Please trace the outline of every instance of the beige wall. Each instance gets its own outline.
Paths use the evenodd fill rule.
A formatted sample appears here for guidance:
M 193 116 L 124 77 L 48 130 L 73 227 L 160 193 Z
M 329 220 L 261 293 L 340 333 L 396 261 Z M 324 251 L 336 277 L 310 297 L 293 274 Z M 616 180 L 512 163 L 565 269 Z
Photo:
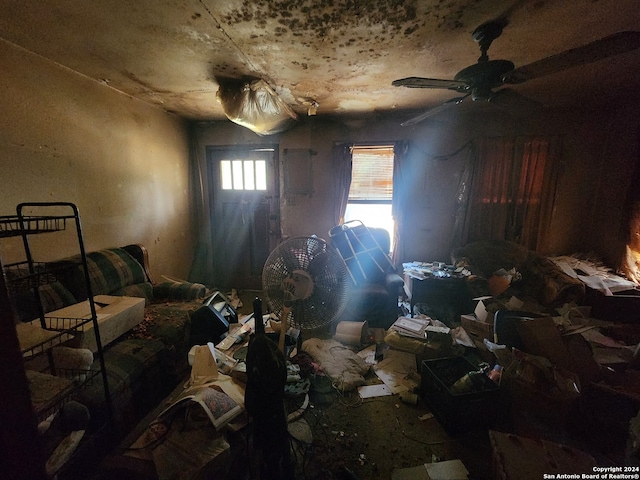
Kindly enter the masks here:
M 187 276 L 192 256 L 192 238 L 189 212 L 188 139 L 186 122 L 7 43 L 0 41 L 0 103 L 2 110 L 0 117 L 0 215 L 13 214 L 17 203 L 39 201 L 66 201 L 76 203 L 80 211 L 87 250 L 142 242 L 148 248 L 153 275 Z M 37 238 L 46 246 L 47 254 L 55 259 L 74 251 L 66 245 L 66 239 L 54 235 Z M 14 244 L 3 240 L 2 251 L 5 263 L 21 249 Z
M 535 114 L 514 116 L 492 107 L 483 107 L 475 104 L 412 127 L 399 127 L 400 122 L 408 117 L 371 118 L 357 121 L 333 121 L 321 117 L 303 118 L 295 128 L 276 136 L 260 137 L 243 128 L 227 122 L 202 123 L 198 126 L 199 156 L 203 160 L 206 145 L 278 143 L 281 157 L 285 148 L 308 148 L 318 153 L 313 158 L 313 194 L 281 197 L 282 235 L 289 236 L 316 234 L 327 238 L 327 232 L 333 225 L 330 206 L 334 202 L 331 179 L 331 146 L 338 141 L 368 142 L 408 139 L 424 154 L 424 161 L 412 176 L 415 201 L 410 213 L 413 234 L 407 246 L 407 256 L 403 260 L 449 260 L 455 210 L 455 190 L 458 184 L 462 156 L 456 156 L 444 161 L 432 157 L 454 153 L 469 140 L 482 136 L 545 134 L 560 134 L 564 138 L 557 195 L 557 204 L 552 217 L 547 254 L 568 254 L 581 251 L 594 251 L 612 265 L 616 265 L 624 240 L 624 202 L 630 179 L 629 171 L 638 159 L 638 133 L 639 121 L 634 114 L 640 102 L 626 99 L 598 108 L 585 109 L 541 110 Z

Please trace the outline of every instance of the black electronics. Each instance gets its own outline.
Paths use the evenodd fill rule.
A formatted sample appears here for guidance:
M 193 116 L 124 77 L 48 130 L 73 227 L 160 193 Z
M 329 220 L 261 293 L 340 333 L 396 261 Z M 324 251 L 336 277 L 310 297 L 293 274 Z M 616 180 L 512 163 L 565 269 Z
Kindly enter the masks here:
M 191 322 L 189 346 L 198 345 L 205 345 L 209 342 L 217 344 L 228 331 L 230 323 L 237 323 L 238 319 L 236 312 L 225 295 L 218 291 L 214 293 L 204 300 L 202 305 L 190 315 Z
M 203 301 L 203 305 L 208 306 L 218 312 L 226 319 L 228 323 L 238 323 L 238 318 L 237 313 L 231 304 L 229 298 L 218 290 L 208 297 Z

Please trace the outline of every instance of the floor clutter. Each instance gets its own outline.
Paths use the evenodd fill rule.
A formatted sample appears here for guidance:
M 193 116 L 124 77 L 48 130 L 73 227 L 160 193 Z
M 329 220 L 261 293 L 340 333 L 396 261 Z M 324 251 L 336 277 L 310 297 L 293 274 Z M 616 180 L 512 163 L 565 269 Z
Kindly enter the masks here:
M 537 333 L 525 341 L 524 350 L 512 349 L 485 338 L 481 343 L 467 335 L 461 325 L 448 326 L 424 314 L 401 316 L 387 330 L 358 324 L 347 330 L 334 327 L 298 334 L 287 357 L 284 403 L 289 434 L 284 442 L 290 455 L 279 458 L 290 463 L 289 477 L 270 477 L 269 458 L 265 458 L 265 435 L 255 431 L 257 416 L 245 413 L 231 419 L 223 429 L 208 422 L 190 424 L 178 416 L 167 430 L 179 432 L 182 445 L 202 440 L 202 428 L 206 428 L 208 442 L 216 441 L 206 457 L 189 458 L 181 467 L 175 457 L 167 471 L 156 453 L 164 437 L 147 445 L 143 441 L 159 412 L 152 413 L 101 466 L 102 476 L 132 468 L 122 457 L 134 457 L 145 464 L 144 470 L 153 472 L 149 478 L 284 478 L 317 479 L 345 478 L 372 479 L 539 479 L 544 474 L 590 474 L 594 469 L 626 465 L 635 454 L 627 448 L 629 420 L 637 414 L 638 394 L 610 383 L 605 395 L 606 383 L 599 375 L 595 389 L 591 386 L 594 365 L 616 377 L 617 373 L 585 354 L 608 344 L 614 352 L 623 347 L 611 343 L 589 319 L 581 316 L 579 329 L 574 307 L 567 306 L 560 317 L 532 317 L 523 332 L 532 330 Z M 235 335 L 237 342 L 221 342 L 211 355 L 220 367 L 211 387 L 241 398 L 249 376 L 245 361 L 252 335 Z M 255 320 L 240 307 L 239 323 L 230 325 L 229 337 L 241 329 L 255 331 Z M 573 330 L 592 333 L 566 340 L 557 325 L 564 325 L 571 318 Z M 262 292 L 239 292 L 242 305 L 252 305 L 252 298 Z M 265 313 L 262 320 L 268 335 L 276 323 Z M 614 413 L 624 403 L 626 410 L 616 420 Z M 625 377 L 634 378 L 635 371 L 627 369 Z M 182 395 L 183 385 L 173 395 Z M 628 422 L 623 430 L 617 422 Z
M 301 237 L 282 243 L 265 264 L 266 287 L 262 290 L 223 292 L 174 279 L 155 285 L 149 277 L 144 247 L 136 245 L 88 253 L 99 316 L 98 328 L 104 332 L 106 374 L 121 444 L 98 465 L 94 480 L 110 478 L 163 479 L 397 479 L 537 479 L 549 475 L 594 475 L 640 464 L 640 330 L 634 321 L 640 314 L 636 290 L 610 272 L 573 257 L 546 258 L 509 242 L 479 242 L 453 252 L 452 262 L 408 262 L 401 277 L 390 264 L 376 260 L 387 252 L 360 224 L 332 235 L 344 239 L 355 265 L 336 272 L 335 264 L 345 264 L 319 237 Z M 102 413 L 91 386 L 73 399 L 83 406 L 76 416 L 57 414 L 41 424 L 53 471 L 73 463 L 64 473 L 81 472 L 97 457 L 68 461 Z M 372 269 L 361 281 L 393 279 L 394 289 L 385 289 L 380 315 L 351 317 L 346 285 L 351 268 L 368 266 Z M 95 361 L 90 342 L 82 348 L 70 344 L 52 349 L 56 364 L 72 364 L 86 373 Z M 51 302 L 45 313 L 83 308 L 85 299 L 70 275 L 56 280 L 67 301 Z M 43 378 L 35 357 L 30 360 L 30 382 L 50 394 L 52 375 Z M 25 321 L 21 338 L 39 338 L 44 332 Z M 357 301 L 364 301 L 374 290 L 360 289 Z M 609 305 L 615 305 L 615 320 L 607 318 Z

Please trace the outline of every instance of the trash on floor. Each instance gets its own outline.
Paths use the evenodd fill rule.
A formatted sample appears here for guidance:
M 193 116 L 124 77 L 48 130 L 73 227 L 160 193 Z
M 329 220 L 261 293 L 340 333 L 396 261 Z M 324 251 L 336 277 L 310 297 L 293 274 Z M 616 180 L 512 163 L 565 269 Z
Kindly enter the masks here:
M 464 465 L 459 459 L 446 461 L 426 463 L 420 466 L 397 469 L 392 472 L 391 480 L 467 480 L 469 473 Z
M 306 340 L 302 344 L 302 350 L 310 355 L 320 363 L 325 373 L 330 376 L 339 391 L 350 391 L 365 383 L 364 375 L 369 372 L 370 366 L 365 363 L 363 359 L 358 356 L 348 348 L 336 340 L 331 339 L 323 340 L 316 338 L 311 338 Z
M 384 384 L 377 384 L 375 385 L 367 385 L 359 386 L 358 389 L 359 396 L 363 399 L 384 396 L 392 395 L 394 394 L 388 386 Z
M 386 351 L 383 360 L 374 366 L 374 371 L 383 383 L 388 386 L 393 394 L 411 391 L 418 386 L 419 380 L 416 368 L 416 359 L 414 354 L 393 350 Z

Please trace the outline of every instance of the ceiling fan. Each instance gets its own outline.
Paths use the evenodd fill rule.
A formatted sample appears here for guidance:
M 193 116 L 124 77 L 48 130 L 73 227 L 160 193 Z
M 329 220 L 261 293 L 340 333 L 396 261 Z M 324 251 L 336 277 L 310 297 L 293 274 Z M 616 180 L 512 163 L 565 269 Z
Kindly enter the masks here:
M 403 122 L 402 126 L 414 125 L 454 105 L 459 104 L 469 97 L 474 101 L 497 102 L 514 96 L 515 92 L 510 88 L 495 89 L 506 84 L 516 84 L 564 70 L 576 66 L 589 63 L 640 48 L 640 32 L 634 31 L 619 32 L 579 47 L 565 51 L 517 68 L 510 60 L 490 60 L 487 53 L 491 43 L 501 35 L 508 22 L 506 16 L 483 23 L 472 32 L 472 38 L 479 44 L 481 55 L 476 63 L 459 71 L 452 80 L 416 77 L 408 77 L 393 81 L 392 85 L 397 87 L 446 89 L 465 94 L 463 96 L 453 98 L 436 107 L 429 110 L 418 116 Z

